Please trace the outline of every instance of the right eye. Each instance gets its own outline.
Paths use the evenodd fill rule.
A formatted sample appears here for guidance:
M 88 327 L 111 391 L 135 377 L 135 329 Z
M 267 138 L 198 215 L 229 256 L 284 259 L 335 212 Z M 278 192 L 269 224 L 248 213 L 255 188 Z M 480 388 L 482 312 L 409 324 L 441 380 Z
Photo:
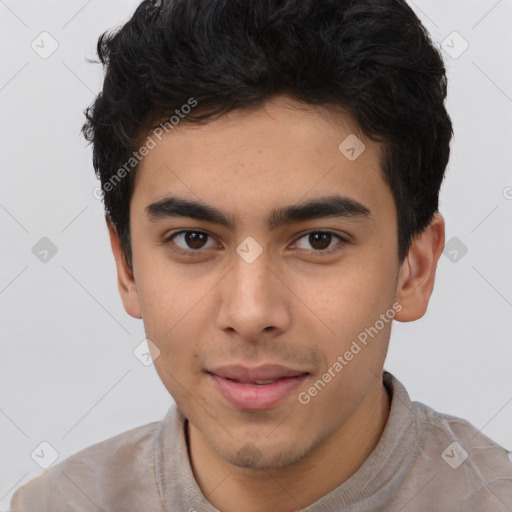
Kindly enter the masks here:
M 166 238 L 165 243 L 171 242 L 178 247 L 178 249 L 171 247 L 171 250 L 189 256 L 199 252 L 205 248 L 205 242 L 210 235 L 206 232 L 194 230 L 182 230 L 172 234 Z

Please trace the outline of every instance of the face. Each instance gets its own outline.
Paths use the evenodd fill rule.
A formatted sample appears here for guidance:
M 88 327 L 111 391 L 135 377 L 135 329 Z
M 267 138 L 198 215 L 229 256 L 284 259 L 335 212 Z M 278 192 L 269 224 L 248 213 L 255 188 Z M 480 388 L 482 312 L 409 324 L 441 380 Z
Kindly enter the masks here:
M 122 295 L 128 313 L 142 317 L 148 339 L 157 347 L 154 367 L 190 424 L 222 459 L 241 466 L 282 467 L 299 459 L 345 425 L 369 393 L 379 385 L 394 311 L 399 270 L 396 211 L 391 191 L 380 174 L 380 146 L 361 135 L 349 114 L 335 114 L 298 104 L 285 97 L 276 97 L 259 110 L 233 112 L 203 126 L 182 124 L 164 137 L 139 165 L 130 209 L 133 262 L 133 286 Z M 355 134 L 365 145 L 365 149 L 354 161 L 352 152 L 342 153 L 338 147 L 349 136 Z M 176 200 L 200 203 L 204 208 L 192 207 Z

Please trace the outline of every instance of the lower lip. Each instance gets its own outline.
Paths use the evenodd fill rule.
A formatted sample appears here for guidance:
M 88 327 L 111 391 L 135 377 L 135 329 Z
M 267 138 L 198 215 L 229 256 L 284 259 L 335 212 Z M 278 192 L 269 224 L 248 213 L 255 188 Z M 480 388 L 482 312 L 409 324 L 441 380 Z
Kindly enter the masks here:
M 293 392 L 306 378 L 308 374 L 304 374 L 294 377 L 289 377 L 278 380 L 272 383 L 263 385 L 251 384 L 246 384 L 218 376 L 214 374 L 209 374 L 224 397 L 235 408 L 247 410 L 261 410 L 270 408 L 276 405 Z

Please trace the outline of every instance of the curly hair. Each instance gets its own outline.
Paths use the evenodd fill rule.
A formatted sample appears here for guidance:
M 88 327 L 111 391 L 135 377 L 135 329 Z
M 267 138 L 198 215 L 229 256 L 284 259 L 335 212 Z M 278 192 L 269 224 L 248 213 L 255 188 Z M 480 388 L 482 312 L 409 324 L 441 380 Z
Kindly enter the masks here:
M 438 207 L 439 192 L 449 158 L 452 123 L 444 105 L 447 92 L 446 70 L 439 49 L 433 44 L 425 27 L 404 0 L 161 0 L 145 0 L 138 6 L 130 20 L 118 29 L 103 33 L 98 39 L 97 52 L 105 73 L 102 91 L 85 111 L 86 121 L 82 129 L 85 138 L 93 144 L 93 166 L 102 186 L 106 218 L 119 235 L 126 262 L 132 267 L 129 208 L 138 160 L 132 158 L 144 139 L 157 124 L 177 113 L 192 100 L 200 105 L 179 118 L 182 123 L 203 123 L 232 110 L 260 106 L 270 97 L 282 93 L 305 103 L 335 109 L 340 106 L 352 114 L 364 134 L 373 140 L 384 143 L 381 168 L 384 179 L 391 188 L 397 208 L 398 254 L 401 263 L 406 257 L 414 237 L 426 229 Z M 124 167 L 123 178 L 113 185 L 112 178 Z M 132 161 L 133 171 L 126 170 L 127 161 Z

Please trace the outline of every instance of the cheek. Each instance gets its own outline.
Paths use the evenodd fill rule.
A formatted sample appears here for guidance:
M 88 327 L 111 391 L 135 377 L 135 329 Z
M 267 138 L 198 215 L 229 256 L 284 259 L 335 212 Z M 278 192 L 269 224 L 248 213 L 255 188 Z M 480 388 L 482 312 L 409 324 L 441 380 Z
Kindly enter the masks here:
M 390 306 L 394 291 L 391 271 L 383 270 L 381 261 L 372 257 L 364 258 L 358 255 L 357 262 L 356 258 L 333 271 L 328 272 L 322 277 L 304 275 L 295 282 L 294 291 L 308 307 L 302 309 L 310 318 L 321 326 L 329 338 L 346 340 L 357 335 L 359 331 L 374 323 Z
M 177 275 L 167 275 L 161 272 L 150 272 L 140 278 L 142 284 L 138 290 L 146 336 L 157 346 L 160 352 L 155 362 L 155 367 L 166 386 L 179 387 L 179 382 L 173 383 L 173 377 L 182 381 L 192 378 L 191 367 L 197 358 L 198 344 L 207 316 L 205 296 L 205 287 L 197 285 L 193 286 L 193 282 Z
M 136 278 L 139 300 L 146 329 L 151 330 L 154 337 L 166 339 L 184 324 L 190 323 L 190 318 L 197 314 L 197 310 L 201 310 L 203 301 L 209 290 L 215 283 L 214 276 L 208 276 L 206 269 L 202 276 L 192 272 L 194 265 L 178 265 L 172 262 L 165 256 L 165 252 L 158 249 L 154 251 L 148 251 L 139 258 Z
M 196 402 L 202 400 L 195 391 L 202 375 L 198 361 L 200 336 L 203 331 L 197 321 L 190 321 L 188 316 L 168 315 L 164 318 L 153 316 L 145 321 L 146 334 L 149 339 L 155 340 L 160 352 L 153 365 L 162 382 L 175 401 L 185 412 L 187 403 L 193 393 Z

